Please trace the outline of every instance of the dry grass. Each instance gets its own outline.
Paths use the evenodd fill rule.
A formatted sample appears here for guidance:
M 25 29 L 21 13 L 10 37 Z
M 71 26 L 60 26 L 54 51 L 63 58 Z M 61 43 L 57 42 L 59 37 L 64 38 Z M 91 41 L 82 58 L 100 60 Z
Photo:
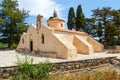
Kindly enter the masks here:
M 62 73 L 58 74 L 60 73 L 52 74 L 51 75 L 47 80 L 120 80 L 120 73 L 119 73 L 114 70 L 107 69 L 109 70 L 102 70 L 88 71 L 90 72 L 86 71 L 82 71 L 74 72 L 71 73 L 69 72 Z M 11 76 L 8 80 L 11 79 L 9 80 L 13 80 L 13 79 Z M 29 78 L 26 80 L 35 80 L 33 79 L 29 79 Z M 19 80 L 24 80 L 22 79 L 18 78 L 20 79 L 16 79 Z M 4 80 L 5 79 L 1 79 L 0 77 L 0 80 Z M 41 80 L 45 80 L 47 79 L 43 79 Z M 37 79 L 40 80 L 42 79 Z M 15 78 L 14 80 L 16 80 Z
M 102 71 L 88 72 L 84 72 L 70 73 L 57 74 L 50 76 L 49 80 L 120 80 L 120 74 L 119 74 L 115 71 L 109 70 L 105 70 L 107 71 Z

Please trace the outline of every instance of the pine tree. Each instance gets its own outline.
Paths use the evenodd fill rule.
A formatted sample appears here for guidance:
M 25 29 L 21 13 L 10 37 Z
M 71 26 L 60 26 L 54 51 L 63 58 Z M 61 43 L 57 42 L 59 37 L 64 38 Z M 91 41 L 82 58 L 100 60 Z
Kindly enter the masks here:
M 106 23 L 107 30 L 106 31 L 108 36 L 107 40 L 108 38 L 108 45 L 106 46 L 113 46 L 117 44 L 116 38 L 117 36 L 116 35 L 117 27 L 111 23 L 109 22 Z
M 74 8 L 72 7 L 70 7 L 68 15 L 68 22 L 67 23 L 68 29 L 73 30 L 71 29 L 75 28 L 75 15 Z
M 113 20 L 112 20 L 116 28 L 116 33 L 117 45 L 120 45 L 120 10 L 112 10 L 111 13 L 113 17 Z
M 120 19 L 120 10 L 112 10 L 111 7 L 104 7 L 100 9 L 101 8 L 99 8 L 92 10 L 93 14 L 92 16 L 94 17 L 96 21 L 94 22 L 97 23 L 98 23 L 99 20 L 102 24 L 102 28 L 103 32 L 102 30 L 103 35 L 102 35 L 105 47 L 110 46 L 108 45 L 112 45 L 119 44 L 120 33 L 120 29 L 118 25 L 118 28 L 116 24 L 115 26 L 115 23 L 119 23 Z M 99 32 L 100 34 L 99 33 L 98 38 L 101 34 L 101 31 Z M 114 40 L 117 39 L 118 39 L 118 42 Z M 98 24 L 96 24 L 100 26 L 99 27 L 101 26 Z
M 111 8 L 109 7 L 103 7 L 102 9 L 96 8 L 98 9 L 92 10 L 93 14 L 94 18 L 95 16 L 96 21 L 101 21 L 103 23 L 104 31 L 105 45 L 106 46 L 108 46 L 108 38 L 107 27 L 106 26 L 107 22 L 109 22 L 111 14 L 110 15 Z
M 86 28 L 85 26 L 86 30 L 85 28 L 86 31 L 84 31 L 93 37 L 96 37 L 96 31 L 95 18 L 86 18 Z
M 7 38 L 8 38 L 8 47 L 11 48 L 12 44 L 14 41 L 17 42 L 18 42 L 19 38 L 22 33 L 22 32 L 26 30 L 26 25 L 24 21 L 25 21 L 25 19 L 28 15 L 28 11 L 24 10 L 19 10 L 18 5 L 18 4 L 17 0 L 3 0 L 1 4 L 0 5 L 0 28 L 2 35 L 3 36 Z
M 82 14 L 82 10 L 81 5 L 78 5 L 76 13 L 76 20 L 75 24 L 76 24 L 75 30 L 77 31 L 82 30 L 80 31 L 85 31 L 85 18 L 83 12 Z

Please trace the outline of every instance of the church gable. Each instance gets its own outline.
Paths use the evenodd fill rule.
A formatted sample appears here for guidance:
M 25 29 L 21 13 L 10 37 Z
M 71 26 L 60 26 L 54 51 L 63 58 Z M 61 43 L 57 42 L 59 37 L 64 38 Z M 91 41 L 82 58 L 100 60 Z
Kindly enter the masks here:
M 32 24 L 31 23 L 28 29 L 26 34 L 30 34 L 31 33 L 36 32 L 36 29 L 34 25 Z
M 42 25 L 40 29 L 39 30 L 39 34 L 42 33 L 47 33 L 45 32 L 49 33 L 52 33 L 52 29 L 47 26 Z

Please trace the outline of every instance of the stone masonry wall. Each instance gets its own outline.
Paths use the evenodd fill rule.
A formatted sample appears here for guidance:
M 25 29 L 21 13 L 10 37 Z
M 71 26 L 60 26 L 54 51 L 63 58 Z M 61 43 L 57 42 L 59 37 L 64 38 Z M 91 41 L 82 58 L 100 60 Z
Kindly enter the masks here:
M 103 58 L 93 59 L 81 60 L 75 61 L 63 62 L 55 63 L 51 63 L 52 67 L 52 71 L 55 72 L 62 72 L 72 70 L 77 70 L 81 69 L 84 70 L 88 70 L 88 68 L 91 69 L 95 69 L 93 68 L 100 67 L 102 65 L 109 64 L 107 65 L 112 64 L 114 64 L 114 60 L 116 60 L 116 57 L 106 57 L 108 58 Z M 12 66 L 10 67 L 0 67 L 0 77 L 6 78 L 12 75 L 16 74 L 16 73 L 18 70 L 17 66 Z M 36 63 L 35 66 L 37 65 Z

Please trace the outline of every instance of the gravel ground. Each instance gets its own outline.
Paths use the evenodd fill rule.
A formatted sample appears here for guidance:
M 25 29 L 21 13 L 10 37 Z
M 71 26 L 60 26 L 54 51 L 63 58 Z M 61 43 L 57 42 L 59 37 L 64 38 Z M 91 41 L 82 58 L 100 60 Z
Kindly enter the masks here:
M 41 56 L 27 54 L 28 57 L 33 58 L 34 61 L 32 62 L 35 64 L 39 63 L 40 61 L 44 61 L 48 60 L 53 63 L 58 62 L 73 61 L 79 60 L 92 59 L 105 57 L 109 57 L 118 56 L 116 57 L 120 59 L 120 53 L 112 54 L 108 54 L 107 51 L 106 52 L 98 53 L 96 53 L 92 55 L 88 55 L 78 54 L 78 57 L 75 59 L 69 59 L 71 60 L 63 59 L 58 59 L 54 58 L 40 57 Z M 21 53 L 17 53 L 15 50 L 11 50 L 3 51 L 5 50 L 0 50 L 0 67 L 11 66 L 12 66 L 16 65 L 17 59 L 17 55 L 19 58 L 19 59 L 23 60 L 25 58 L 25 54 Z

